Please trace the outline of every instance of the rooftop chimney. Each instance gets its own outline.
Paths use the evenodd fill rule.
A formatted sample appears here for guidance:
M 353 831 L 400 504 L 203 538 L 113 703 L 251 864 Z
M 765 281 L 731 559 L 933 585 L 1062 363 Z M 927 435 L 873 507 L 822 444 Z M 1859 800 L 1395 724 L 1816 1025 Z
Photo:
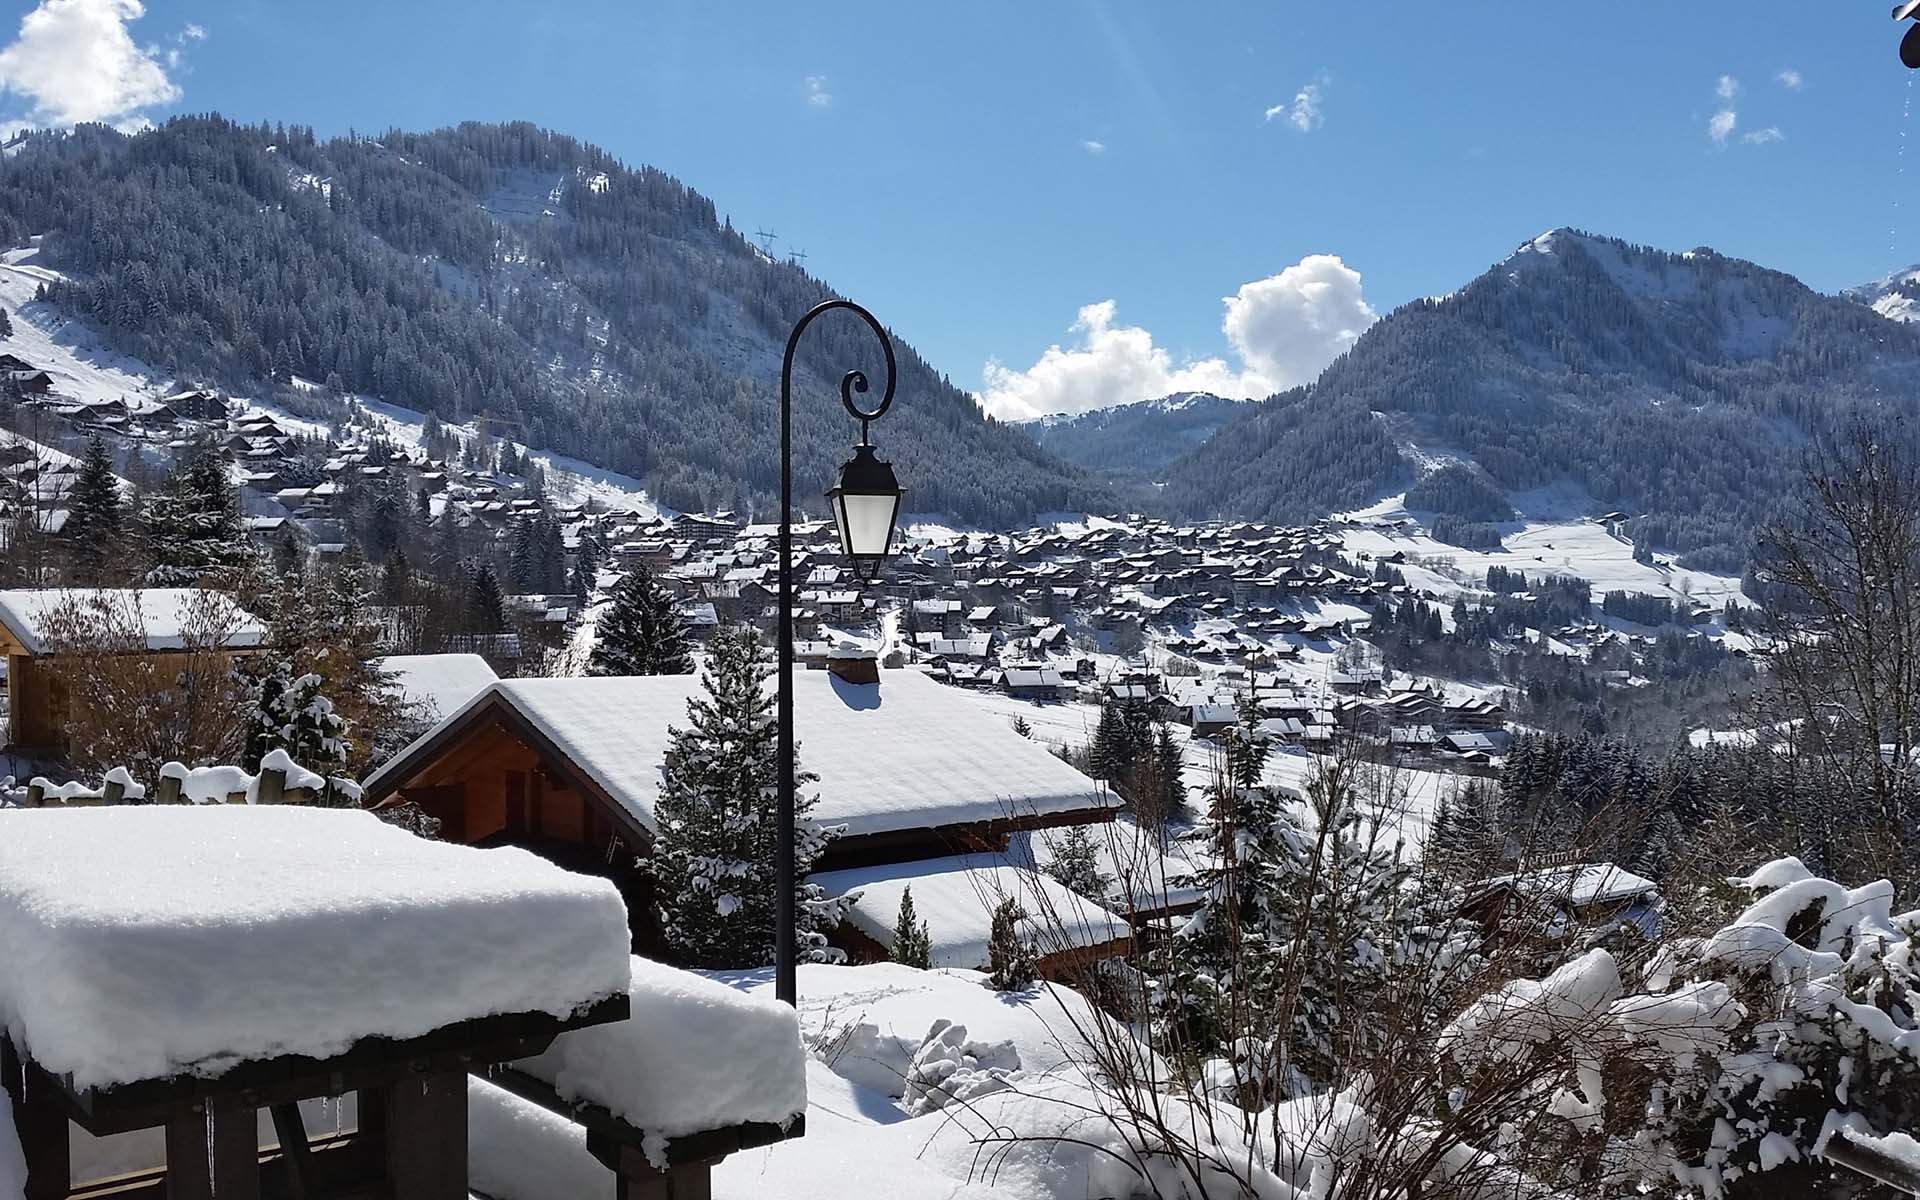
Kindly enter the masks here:
M 837 646 L 828 655 L 828 669 L 833 675 L 846 682 L 854 684 L 878 684 L 880 680 L 877 652 L 870 648 L 847 646 Z

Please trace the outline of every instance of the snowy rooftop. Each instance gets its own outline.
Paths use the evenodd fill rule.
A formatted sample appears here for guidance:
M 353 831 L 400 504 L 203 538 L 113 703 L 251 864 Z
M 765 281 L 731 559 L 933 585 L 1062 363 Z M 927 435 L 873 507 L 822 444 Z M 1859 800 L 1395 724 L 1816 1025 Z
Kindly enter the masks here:
M 453 713 L 499 678 L 481 655 L 450 653 L 441 654 L 391 656 L 376 660 L 378 666 L 394 680 L 406 701 L 429 708 L 432 720 Z
M 1015 734 L 1002 718 L 916 671 L 889 671 L 878 685 L 851 684 L 827 672 L 795 673 L 795 714 L 801 766 L 819 776 L 814 818 L 824 825 L 845 825 L 850 834 L 975 822 L 1010 817 L 1112 807 L 1116 801 L 1042 745 Z M 677 676 L 513 679 L 496 682 L 468 705 L 470 710 L 496 696 L 521 714 L 563 754 L 647 828 L 651 828 L 671 726 L 685 726 L 689 698 L 706 693 L 697 675 Z M 368 790 L 377 796 L 415 769 L 410 748 L 367 780 Z M 442 725 L 457 723 L 465 712 L 451 715 Z
M 624 905 L 610 882 L 568 873 L 521 849 L 483 850 L 424 840 L 359 811 L 218 805 L 24 810 L 0 813 L 0 1010 L 8 1033 L 45 1068 L 83 1088 L 222 1070 L 237 1062 L 293 1054 L 329 1058 L 364 1037 L 411 1038 L 460 1021 L 489 1015 L 540 1012 L 562 1017 L 629 987 L 628 930 Z
M 1049 877 L 984 856 L 966 856 L 817 873 L 809 877 L 831 896 L 861 892 L 848 917 L 853 926 L 890 949 L 903 892 L 911 888 L 916 912 L 929 928 L 933 967 L 986 969 L 993 909 L 1006 897 L 1016 898 L 1029 917 L 1019 923 L 1021 935 L 1043 956 L 1100 945 L 1130 936 L 1127 924 L 1093 901 L 1078 896 Z
M 261 645 L 268 637 L 264 624 L 222 595 L 192 588 L 94 589 L 0 589 L 0 625 L 32 655 L 49 653 L 50 626 L 67 605 L 76 604 L 84 610 L 100 606 L 117 618 L 124 616 L 130 623 L 137 613 L 137 628 L 144 631 L 147 647 L 152 650 L 181 649 L 196 640 L 223 637 L 222 645 L 237 648 Z
M 669 1138 L 748 1123 L 783 1124 L 807 1108 L 805 1061 L 795 1009 L 771 998 L 757 997 L 718 981 L 635 956 L 631 961 L 631 1019 L 562 1034 L 545 1053 L 516 1065 L 549 1083 L 563 1098 L 597 1104 L 651 1135 Z
M 1575 908 L 1625 901 L 1656 893 L 1659 885 L 1652 881 L 1609 863 L 1596 863 L 1555 867 L 1518 875 L 1509 875 L 1486 880 L 1483 887 L 1511 885 L 1518 891 L 1534 899 L 1564 902 Z

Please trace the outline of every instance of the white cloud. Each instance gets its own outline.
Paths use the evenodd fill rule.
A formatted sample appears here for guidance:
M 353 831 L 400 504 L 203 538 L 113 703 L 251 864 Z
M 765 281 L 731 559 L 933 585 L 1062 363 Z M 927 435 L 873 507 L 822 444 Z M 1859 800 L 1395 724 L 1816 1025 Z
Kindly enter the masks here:
M 0 89 L 28 99 L 33 105 L 22 126 L 58 126 L 99 120 L 130 129 L 149 124 L 139 109 L 176 102 L 182 93 L 167 74 L 167 65 L 177 65 L 178 58 L 155 46 L 136 45 L 126 26 L 145 14 L 140 0 L 43 0 L 23 18 L 15 40 L 0 50 Z M 190 25 L 185 36 L 197 38 L 205 31 Z
M 1735 130 L 1737 123 L 1737 114 L 1731 110 L 1721 110 L 1712 115 L 1708 123 L 1709 136 L 1716 145 L 1724 145 Z
M 1730 75 L 1723 74 L 1717 81 L 1715 91 L 1717 96 L 1724 101 L 1730 102 L 1736 98 L 1740 90 L 1739 80 Z
M 1748 133 L 1742 136 L 1742 141 L 1749 144 L 1760 145 L 1777 143 L 1785 140 L 1785 136 L 1778 126 L 1772 126 Z
M 1018 371 L 992 359 L 983 368 L 982 391 L 976 398 L 987 412 L 1003 419 L 1024 419 L 1052 413 L 1074 413 L 1186 391 L 1204 391 L 1233 397 L 1260 398 L 1310 380 L 1350 346 L 1378 316 L 1363 298 L 1361 277 L 1334 255 L 1315 255 L 1271 277 L 1250 282 L 1226 299 L 1222 329 L 1240 365 L 1237 369 L 1219 356 L 1177 363 L 1144 327 L 1115 324 L 1117 305 L 1110 299 L 1082 307 L 1071 329 L 1082 336 L 1074 346 L 1051 345 L 1030 368 Z
M 1291 102 L 1276 105 L 1265 110 L 1265 121 L 1283 120 L 1298 132 L 1310 133 L 1322 127 L 1325 122 L 1324 101 L 1330 78 L 1323 74 L 1300 88 Z
M 804 84 L 807 103 L 815 107 L 829 107 L 833 102 L 833 96 L 827 88 L 828 78 L 822 74 L 805 77 Z
M 1081 149 L 1088 154 L 1095 155 L 1103 154 L 1107 148 L 1104 142 L 1093 139 L 1086 139 L 1079 143 Z
M 1782 86 L 1791 91 L 1800 91 L 1804 85 L 1803 75 L 1798 70 L 1791 68 L 1784 68 L 1776 76 L 1776 81 Z

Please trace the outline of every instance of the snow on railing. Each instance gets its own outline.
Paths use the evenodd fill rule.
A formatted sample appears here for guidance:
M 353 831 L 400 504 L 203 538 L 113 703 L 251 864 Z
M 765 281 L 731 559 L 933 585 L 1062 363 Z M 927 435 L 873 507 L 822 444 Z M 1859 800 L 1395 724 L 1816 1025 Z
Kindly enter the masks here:
M 10 778 L 0 779 L 0 807 L 37 808 L 52 805 L 78 807 L 129 804 L 281 804 L 347 807 L 359 805 L 362 791 L 357 781 L 343 777 L 328 777 L 301 767 L 282 749 L 266 754 L 257 775 L 232 764 L 190 768 L 176 761 L 163 764 L 151 791 L 122 766 L 108 771 L 97 788 L 80 781 L 57 783 L 44 776 L 35 776 L 22 789 Z

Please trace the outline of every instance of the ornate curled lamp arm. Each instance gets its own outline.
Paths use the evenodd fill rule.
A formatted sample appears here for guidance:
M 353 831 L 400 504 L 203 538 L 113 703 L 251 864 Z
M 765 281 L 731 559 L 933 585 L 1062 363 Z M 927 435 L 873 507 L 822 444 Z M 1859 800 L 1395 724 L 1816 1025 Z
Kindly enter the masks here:
M 848 413 L 861 422 L 861 445 L 868 444 L 868 425 L 888 412 L 895 393 L 897 367 L 891 340 L 875 317 L 864 307 L 850 300 L 836 299 L 819 303 L 802 316 L 792 329 L 786 346 L 782 371 L 782 395 L 790 396 L 792 371 L 799 342 L 804 332 L 817 317 L 836 309 L 849 310 L 866 323 L 880 343 L 885 356 L 886 378 L 882 398 L 872 411 L 864 411 L 854 399 L 854 393 L 866 394 L 869 390 L 869 382 L 864 372 L 858 369 L 846 371 L 840 382 L 841 400 Z

